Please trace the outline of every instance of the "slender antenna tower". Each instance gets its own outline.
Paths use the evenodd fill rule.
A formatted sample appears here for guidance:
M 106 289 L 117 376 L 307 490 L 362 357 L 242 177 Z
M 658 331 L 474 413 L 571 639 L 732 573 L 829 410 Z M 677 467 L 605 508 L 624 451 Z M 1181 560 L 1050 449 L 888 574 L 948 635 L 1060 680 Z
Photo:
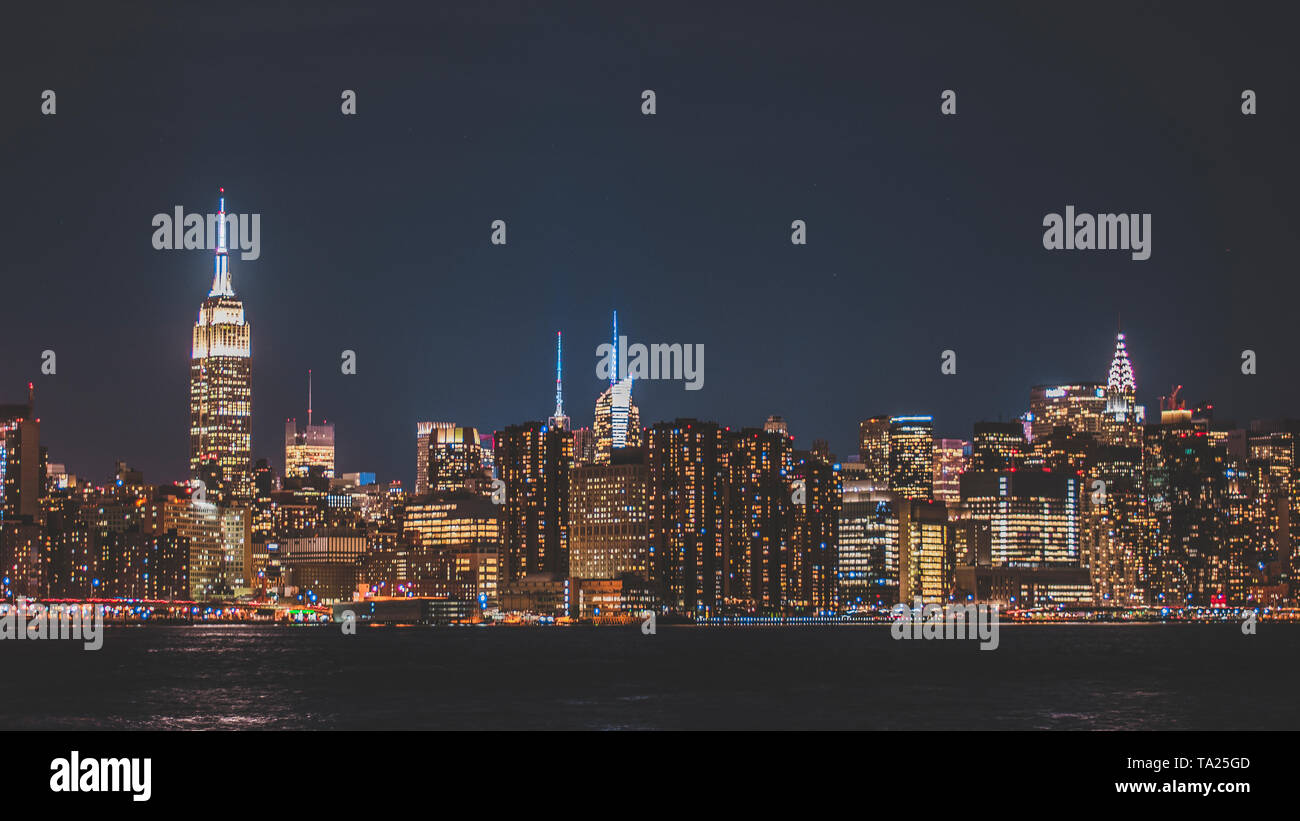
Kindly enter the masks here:
M 557 331 L 556 355 L 556 399 L 555 418 L 561 418 L 565 415 L 563 413 L 562 390 L 562 332 Z
M 312 371 L 310 368 L 308 372 L 309 378 L 309 387 L 308 410 L 308 427 L 312 426 Z

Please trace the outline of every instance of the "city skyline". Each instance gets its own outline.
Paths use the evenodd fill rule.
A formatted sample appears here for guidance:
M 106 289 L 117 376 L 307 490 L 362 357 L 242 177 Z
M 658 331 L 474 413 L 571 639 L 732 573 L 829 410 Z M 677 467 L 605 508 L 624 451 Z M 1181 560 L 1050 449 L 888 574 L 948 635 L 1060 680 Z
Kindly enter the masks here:
M 1098 368 L 1104 378 L 1078 380 L 1074 382 L 1060 380 L 1026 387 L 1026 393 L 1031 393 L 1036 388 L 1050 388 L 1054 385 L 1089 384 L 1116 384 L 1117 379 L 1122 381 L 1132 392 L 1136 393 L 1133 364 L 1129 357 L 1126 345 L 1127 334 L 1120 332 L 1118 336 L 1118 346 L 1112 357 L 1109 369 Z M 912 414 L 883 414 L 882 418 L 905 418 L 921 413 L 931 428 L 931 436 L 936 443 L 951 438 L 968 440 L 974 427 L 983 423 L 995 422 L 1024 423 L 1026 414 L 1031 414 L 1033 399 L 1031 395 L 1019 415 L 1008 418 L 977 417 L 966 430 L 953 430 L 933 425 L 933 420 L 942 413 L 936 413 L 928 409 L 918 409 Z M 285 476 L 288 467 L 286 463 L 287 449 L 290 443 L 287 432 L 296 421 L 296 417 L 272 414 L 286 420 L 280 430 L 286 431 L 286 438 L 278 441 L 285 444 L 270 445 L 261 450 L 255 441 L 249 450 L 249 466 L 250 477 L 253 463 L 261 459 L 267 460 L 278 475 Z M 227 266 L 227 256 L 223 248 L 217 252 L 214 264 L 216 268 L 212 289 L 208 294 L 210 301 L 214 296 L 237 300 L 239 312 L 243 313 L 243 306 L 231 289 L 231 278 Z M 408 465 L 400 471 L 400 475 L 386 476 L 372 469 L 365 456 L 356 463 L 344 465 L 351 472 L 362 472 L 375 474 L 381 482 L 399 481 L 404 488 L 414 491 L 417 486 L 418 466 Z M 329 463 L 331 476 L 334 471 L 334 447 L 333 438 L 334 424 L 322 422 L 313 429 L 310 420 L 312 400 L 309 384 L 308 409 L 308 426 L 305 431 L 318 429 L 323 432 L 314 435 L 321 436 L 328 435 Z M 561 395 L 563 391 L 560 347 L 563 332 L 558 330 L 556 340 L 554 397 L 557 412 L 562 409 Z M 590 420 L 579 417 L 575 423 L 569 413 L 564 416 L 570 429 L 588 428 L 594 431 L 598 426 L 599 407 L 603 395 L 597 395 L 597 410 Z M 828 435 L 826 431 L 801 431 L 797 428 L 790 434 L 796 442 L 801 442 L 811 448 L 818 440 L 826 439 Z M 94 468 L 88 471 L 81 471 L 69 467 L 68 472 L 93 483 L 107 476 L 111 476 L 112 466 L 98 466 L 103 475 L 96 473 Z M 197 476 L 197 464 L 192 443 L 190 460 L 191 468 L 187 475 L 181 475 L 165 477 L 155 477 L 155 481 L 183 483 Z M 536 421 L 551 423 L 557 418 L 555 414 L 535 413 L 531 415 L 520 415 L 508 424 L 513 425 Z M 755 417 L 741 421 L 718 419 L 709 420 L 729 428 L 757 427 L 763 423 Z M 1136 403 L 1148 411 L 1147 421 L 1159 422 L 1162 405 L 1168 394 L 1155 397 L 1154 415 L 1150 415 L 1149 405 Z M 647 430 L 656 422 L 669 422 L 677 418 L 706 418 L 687 413 L 672 417 L 673 419 L 650 416 L 649 421 L 641 422 L 641 430 Z M 859 451 L 859 447 L 852 446 L 832 451 L 839 461 L 855 460 Z M 76 458 L 61 456 L 51 451 L 51 460 L 66 466 L 77 464 Z M 1274 421 L 1273 418 L 1254 417 L 1244 420 L 1229 419 L 1220 421 L 1234 422 L 1238 427 L 1257 421 Z M 114 465 L 122 460 L 136 468 L 136 462 L 127 454 L 121 454 L 112 461 Z M 401 445 L 394 443 L 389 452 L 395 452 L 409 447 L 409 440 Z M 296 448 L 304 447 L 306 432 L 299 432 Z M 614 382 L 630 382 L 630 380 L 612 380 L 606 387 L 605 394 L 615 387 Z M 855 429 L 867 414 L 861 414 L 850 426 Z M 46 424 L 42 433 L 42 442 L 48 442 L 46 431 L 50 430 L 51 426 Z M 615 311 L 614 335 L 617 340 L 617 311 Z M 500 432 L 505 426 L 481 429 Z M 633 402 L 631 406 L 634 416 L 639 407 Z M 1171 385 L 1168 390 L 1181 389 L 1182 385 Z M 773 416 L 784 419 L 781 414 L 771 413 L 766 418 Z M 418 421 L 412 425 L 417 428 L 426 423 Z M 617 345 L 615 342 L 615 354 L 614 361 L 617 362 Z M 640 382 L 640 388 L 653 383 Z M 39 387 L 40 382 L 33 382 L 34 386 Z M 1208 404 L 1212 407 L 1214 402 L 1200 404 Z M 1283 416 L 1276 419 L 1284 419 L 1289 417 Z M 59 440 L 56 434 L 53 441 Z M 453 413 L 458 419 L 460 414 Z M 39 391 L 35 392 L 39 400 Z M 322 433 L 328 429 L 328 434 Z M 1192 405 L 1193 409 L 1199 405 Z M 261 414 L 254 414 L 255 418 Z M 832 435 L 843 436 L 837 433 Z M 196 326 L 195 335 L 198 331 Z
M 212 285 L 200 314 L 200 321 L 195 327 L 193 340 L 196 362 L 200 345 L 199 333 L 205 321 L 212 322 L 213 309 L 208 307 L 208 302 L 225 300 L 230 301 L 238 316 L 234 320 L 241 326 L 243 335 L 237 342 L 245 358 L 252 359 L 248 330 L 252 323 L 243 321 L 244 307 L 242 300 L 234 294 L 228 256 L 226 248 L 225 191 L 224 187 L 219 189 L 220 194 L 217 221 L 220 228 L 214 251 Z M 1120 331 L 1117 335 L 1117 346 L 1104 379 L 1085 379 L 1076 381 L 1083 384 L 1107 384 L 1116 385 L 1118 379 L 1133 395 L 1137 391 L 1133 364 L 1129 356 L 1127 346 L 1127 334 Z M 619 379 L 616 368 L 619 361 L 618 344 L 619 337 L 617 309 L 613 313 L 613 357 L 614 369 L 604 393 L 597 397 L 597 410 L 588 424 L 570 422 L 569 414 L 562 417 L 572 429 L 581 428 L 598 429 L 600 424 L 600 406 L 613 390 L 617 399 L 617 388 L 623 383 L 630 393 L 631 379 Z M 521 416 L 507 424 L 520 424 L 533 421 L 554 422 L 563 409 L 562 402 L 563 380 L 562 358 L 563 330 L 556 332 L 554 397 L 555 411 L 549 417 L 543 413 Z M 999 414 L 997 419 L 986 417 L 977 417 L 965 431 L 942 429 L 931 424 L 938 414 L 928 410 L 923 411 L 925 418 L 930 421 L 932 438 L 937 442 L 958 434 L 969 435 L 974 426 L 989 422 L 1023 422 L 1026 414 L 1031 413 L 1033 401 L 1032 394 L 1021 414 L 1008 419 Z M 260 459 L 266 459 L 279 475 L 285 475 L 289 466 L 286 462 L 290 441 L 286 432 L 285 449 L 270 447 L 263 452 L 255 442 L 247 449 L 250 481 L 253 463 Z M 410 466 L 396 475 L 386 476 L 370 469 L 364 456 L 358 463 L 346 466 L 353 472 L 360 471 L 374 474 L 383 482 L 398 481 L 406 488 L 413 490 L 418 486 L 418 466 Z M 198 470 L 196 434 L 191 431 L 191 454 L 189 458 L 190 467 L 188 476 L 169 477 L 165 481 L 180 483 L 196 477 Z M 830 435 L 842 436 L 840 433 L 828 434 L 824 431 L 803 432 L 796 429 L 791 435 L 797 441 L 804 441 L 810 446 Z M 328 436 L 330 475 L 334 470 L 333 424 L 323 423 L 315 427 L 323 432 L 314 435 Z M 728 427 L 742 428 L 760 424 L 757 419 L 747 419 L 741 422 L 733 422 L 726 420 L 711 420 Z M 312 368 L 308 368 L 308 430 L 312 430 L 311 423 L 312 404 L 311 383 Z M 839 460 L 853 459 L 858 452 L 857 448 L 850 447 L 843 450 L 833 451 Z M 70 468 L 67 472 L 94 482 L 97 475 L 93 470 L 82 472 Z M 1067 380 L 1059 380 L 1029 387 L 1031 394 L 1034 389 L 1049 388 L 1053 385 L 1068 385 L 1073 383 Z M 1159 412 L 1167 395 L 1158 396 L 1154 420 L 1159 421 Z M 120 454 L 113 462 L 125 461 L 129 464 L 136 464 L 126 454 Z M 58 460 L 59 465 L 77 465 L 75 459 L 63 458 Z M 288 431 L 297 417 L 287 417 L 284 430 Z M 297 449 L 302 447 L 306 433 L 298 433 Z M 631 406 L 633 417 L 639 419 L 638 406 L 633 402 Z M 898 414 L 884 414 L 884 418 L 907 417 L 908 413 Z M 705 418 L 686 413 L 672 418 Z M 595 360 L 598 372 L 601 358 L 598 345 Z M 191 396 L 191 418 L 198 412 Z M 653 422 L 641 424 L 642 431 L 648 429 Z M 389 453 L 401 450 L 401 446 L 393 445 Z M 1183 385 L 1171 385 L 1169 390 L 1180 390 Z M 639 382 L 642 389 L 653 382 Z M 499 431 L 506 426 L 483 429 Z M 780 414 L 773 413 L 768 415 L 783 418 Z M 1229 420 L 1241 425 L 1243 420 Z M 1200 403 L 1213 407 L 1213 402 Z M 854 428 L 860 423 L 861 416 L 858 421 L 853 423 Z M 417 421 L 416 428 L 426 423 Z M 654 421 L 672 421 L 665 418 Z M 1245 421 L 1263 421 L 1261 418 Z M 204 347 L 210 344 L 204 339 Z M 101 468 L 107 474 L 109 469 Z M 284 418 L 283 414 L 273 414 Z M 323 433 L 328 428 L 329 434 Z

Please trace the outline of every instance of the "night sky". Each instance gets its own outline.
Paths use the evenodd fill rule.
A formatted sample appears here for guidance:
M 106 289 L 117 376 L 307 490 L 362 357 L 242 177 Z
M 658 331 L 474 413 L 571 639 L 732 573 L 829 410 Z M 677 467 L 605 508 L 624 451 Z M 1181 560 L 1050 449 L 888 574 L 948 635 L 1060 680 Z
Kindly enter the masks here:
M 681 382 L 639 383 L 633 393 L 644 423 L 690 415 L 740 428 L 780 413 L 802 448 L 823 437 L 842 458 L 856 451 L 857 420 L 873 414 L 933 413 L 938 436 L 969 438 L 972 422 L 1023 413 L 1033 383 L 1105 379 L 1118 317 L 1128 335 L 1142 401 L 1153 415 L 1172 382 L 1237 422 L 1300 413 L 1292 333 L 1296 300 L 1298 66 L 1294 24 L 1268 6 L 1112 3 L 905 3 L 868 11 L 851 4 L 546 3 L 475 2 L 351 10 L 329 4 L 290 12 L 216 1 L 180 11 L 167 4 L 128 11 L 103 3 L 76 13 L 7 9 L 0 53 L 0 243 L 0 401 L 20 401 L 34 380 L 44 445 L 72 472 L 102 481 L 121 458 L 158 483 L 186 477 L 190 333 L 213 271 L 210 252 L 153 250 L 153 214 L 214 211 L 221 185 L 231 212 L 262 214 L 260 260 L 230 259 L 234 285 L 253 327 L 254 454 L 283 469 L 283 419 L 306 416 L 306 369 L 315 369 L 315 414 L 336 424 L 338 471 L 368 470 L 412 484 L 416 420 L 457 421 L 485 432 L 552 413 L 554 331 L 566 337 L 566 411 L 587 427 L 598 392 L 595 347 L 607 339 L 612 308 L 631 342 L 704 344 L 705 389 L 687 392 Z M 1044 251 L 1042 217 L 1073 204 L 1079 211 L 1152 213 L 1152 253 Z M 940 116 L 940 92 L 957 90 L 957 116 Z M 358 92 L 358 116 L 340 114 L 342 89 Z M 508 222 L 508 246 L 489 244 L 494 219 Z M 790 244 L 793 219 L 808 222 L 808 245 Z M 1258 352 L 1258 375 L 1240 374 L 1244 348 Z M 1240 93 L 1257 91 L 1258 115 L 1242 116 Z M 40 93 L 57 91 L 57 115 L 41 116 Z M 640 114 L 642 89 L 656 90 L 657 115 Z M 957 352 L 957 375 L 940 375 L 942 350 Z M 356 350 L 358 374 L 340 374 L 342 350 Z M 57 375 L 40 374 L 42 350 L 57 352 Z

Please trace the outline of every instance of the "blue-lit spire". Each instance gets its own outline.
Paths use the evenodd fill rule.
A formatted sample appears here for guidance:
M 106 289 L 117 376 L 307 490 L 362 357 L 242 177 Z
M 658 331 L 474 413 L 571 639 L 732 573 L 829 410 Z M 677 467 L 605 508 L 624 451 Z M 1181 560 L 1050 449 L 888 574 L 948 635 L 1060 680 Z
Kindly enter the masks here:
M 617 321 L 617 310 L 613 310 L 613 351 L 611 371 L 611 386 L 615 385 L 618 381 L 619 349 L 618 324 Z
M 557 331 L 556 356 L 556 401 L 555 418 L 563 418 L 562 383 L 562 332 Z
M 214 273 L 213 284 L 209 296 L 234 296 L 228 266 L 228 257 L 224 203 L 224 187 L 220 189 L 222 195 L 219 199 L 218 227 L 218 237 L 214 263 Z

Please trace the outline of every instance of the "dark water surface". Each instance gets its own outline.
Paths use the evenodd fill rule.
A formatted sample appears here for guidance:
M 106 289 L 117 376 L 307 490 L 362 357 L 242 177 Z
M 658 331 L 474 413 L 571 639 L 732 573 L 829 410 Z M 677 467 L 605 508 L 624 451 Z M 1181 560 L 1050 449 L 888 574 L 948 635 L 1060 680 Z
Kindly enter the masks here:
M 637 628 L 364 628 L 350 637 L 331 627 L 226 626 L 107 628 L 102 650 L 89 653 L 70 641 L 0 641 L 0 728 L 107 729 L 512 729 L 732 729 L 759 728 L 878 729 L 1300 729 L 1300 625 L 1262 623 L 1252 637 L 1231 625 L 1002 625 L 999 650 L 981 652 L 974 641 L 895 641 L 886 626 L 692 628 L 660 625 L 656 635 L 643 637 Z

